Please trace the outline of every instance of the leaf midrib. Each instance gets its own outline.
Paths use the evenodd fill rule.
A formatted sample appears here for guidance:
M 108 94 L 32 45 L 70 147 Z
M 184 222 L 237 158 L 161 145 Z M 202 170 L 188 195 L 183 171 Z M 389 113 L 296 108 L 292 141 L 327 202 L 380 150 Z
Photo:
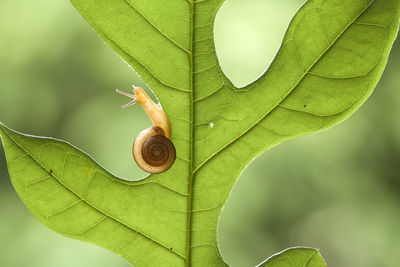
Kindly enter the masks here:
M 191 14 L 191 20 L 190 31 L 191 29 L 190 38 L 190 51 L 189 55 L 190 65 L 190 102 L 190 119 L 191 123 L 190 128 L 190 163 L 189 170 L 188 199 L 187 226 L 186 249 L 186 266 L 189 267 L 191 264 L 191 253 L 192 231 L 192 220 L 193 200 L 193 196 L 194 174 L 195 176 L 194 167 L 194 127 L 195 123 L 194 108 L 194 54 L 194 23 L 195 16 L 194 14 L 195 0 L 190 0 Z
M 141 235 L 146 238 L 169 251 L 184 259 L 186 259 L 184 255 L 175 250 L 171 250 L 170 246 L 167 246 L 146 234 L 123 222 L 111 215 L 95 206 L 88 201 L 66 185 L 58 178 L 53 174 L 49 175 L 54 178 L 58 183 L 69 191 L 74 195 L 91 207 L 100 213 L 112 219 L 118 223 Z M 1 129 L 4 134 L 17 146 L 33 160 L 38 165 L 49 174 L 49 170 L 38 161 L 36 159 L 30 152 L 25 149 L 11 136 L 7 132 L 2 124 L 0 124 Z M 49 139 L 59 141 L 53 138 Z
M 375 0 L 373 0 L 345 27 L 331 43 L 323 53 L 311 64 L 309 68 L 307 68 L 297 82 L 288 93 L 279 100 L 276 105 L 275 105 L 246 130 L 241 133 L 231 141 L 226 144 L 212 154 L 202 162 L 195 168 L 193 172 L 196 173 L 212 159 L 217 155 L 237 141 L 243 136 L 249 132 L 255 127 L 264 119 L 284 101 L 297 87 L 304 78 L 310 71 L 333 46 L 337 41 L 358 18 L 368 9 Z M 264 75 L 259 78 L 263 77 L 268 74 L 268 70 Z M 256 84 L 258 80 L 252 84 L 248 86 L 251 86 Z

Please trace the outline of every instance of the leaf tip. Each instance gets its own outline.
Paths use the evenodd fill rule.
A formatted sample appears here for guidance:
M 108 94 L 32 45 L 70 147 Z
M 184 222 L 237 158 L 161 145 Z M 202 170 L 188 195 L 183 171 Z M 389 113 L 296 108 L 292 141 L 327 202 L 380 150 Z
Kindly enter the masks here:
M 1 120 L 0 122 L 0 137 L 1 137 L 6 134 L 6 131 L 9 130 L 10 130 Z
M 6 128 L 6 127 L 3 122 L 0 121 L 0 138 L 4 132 L 4 128 Z
M 273 264 L 286 261 L 287 259 L 291 259 L 292 263 L 292 266 L 296 267 L 300 266 L 305 267 L 328 267 L 320 252 L 318 249 L 309 247 L 291 247 L 273 255 L 258 265 L 256 267 L 269 267 L 276 266 L 271 264 Z
M 5 138 L 4 136 L 6 135 L 5 130 L 4 128 L 8 128 L 0 121 L 0 146 L 2 143 L 3 149 L 5 146 Z
M 3 147 L 6 151 L 6 144 L 14 142 L 11 137 L 14 134 L 20 134 L 14 130 L 13 130 L 8 127 L 2 122 L 0 122 L 0 136 L 1 142 L 3 145 Z

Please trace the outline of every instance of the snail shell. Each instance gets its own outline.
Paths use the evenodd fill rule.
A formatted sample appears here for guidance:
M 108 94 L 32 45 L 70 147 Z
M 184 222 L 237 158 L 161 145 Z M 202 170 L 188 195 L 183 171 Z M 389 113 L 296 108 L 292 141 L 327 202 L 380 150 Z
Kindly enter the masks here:
M 163 129 L 154 125 L 153 127 L 143 130 L 137 137 L 134 142 L 133 147 L 133 156 L 136 162 L 140 168 L 147 172 L 152 173 L 160 173 L 164 172 L 170 168 L 173 164 L 176 158 L 176 151 L 174 146 L 170 139 L 167 138 Z

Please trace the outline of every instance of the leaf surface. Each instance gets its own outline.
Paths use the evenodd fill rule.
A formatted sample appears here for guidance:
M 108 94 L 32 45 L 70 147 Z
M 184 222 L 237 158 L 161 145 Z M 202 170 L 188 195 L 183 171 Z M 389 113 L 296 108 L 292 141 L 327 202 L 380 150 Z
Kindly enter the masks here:
M 135 266 L 226 266 L 219 252 L 216 235 L 218 218 L 233 186 L 241 172 L 255 157 L 269 148 L 293 137 L 326 129 L 342 121 L 355 111 L 368 97 L 376 85 L 384 69 L 389 53 L 398 31 L 399 15 L 399 0 L 309 0 L 293 18 L 277 56 L 267 71 L 256 81 L 244 88 L 235 88 L 222 72 L 216 55 L 213 35 L 214 19 L 224 0 L 171 0 L 167 1 L 145 0 L 72 0 L 73 4 L 98 33 L 148 84 L 158 98 L 171 121 L 173 141 L 177 149 L 177 161 L 169 171 L 134 182 L 126 181 L 110 174 L 87 155 L 69 144 L 58 140 L 22 135 L 1 125 L 0 133 L 4 144 L 11 179 L 20 197 L 44 225 L 66 236 L 100 245 L 121 255 Z

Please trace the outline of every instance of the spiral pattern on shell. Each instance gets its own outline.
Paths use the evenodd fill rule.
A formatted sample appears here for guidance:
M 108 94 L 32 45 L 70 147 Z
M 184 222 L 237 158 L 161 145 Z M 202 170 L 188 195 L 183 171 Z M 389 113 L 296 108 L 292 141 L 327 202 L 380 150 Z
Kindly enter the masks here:
M 169 139 L 164 136 L 159 135 L 155 136 L 150 136 L 144 143 L 142 149 L 142 156 L 145 162 L 150 165 L 155 166 L 160 166 L 168 162 L 172 153 L 174 153 L 174 147 Z

